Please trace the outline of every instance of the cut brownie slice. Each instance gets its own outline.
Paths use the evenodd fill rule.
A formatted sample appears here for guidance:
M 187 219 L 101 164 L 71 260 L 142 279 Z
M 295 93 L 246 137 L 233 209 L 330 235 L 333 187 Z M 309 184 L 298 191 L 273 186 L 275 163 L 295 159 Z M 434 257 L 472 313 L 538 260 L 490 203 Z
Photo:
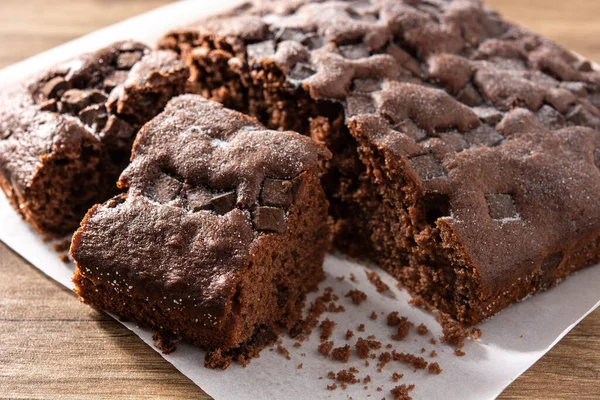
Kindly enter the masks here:
M 335 223 L 335 245 L 353 255 L 373 258 L 415 293 L 462 321 L 476 324 L 509 304 L 556 283 L 575 270 L 600 260 L 600 229 L 598 195 L 598 128 L 600 120 L 600 75 L 590 64 L 547 40 L 511 24 L 476 0 L 406 1 L 341 1 L 258 2 L 165 36 L 160 46 L 180 52 L 190 66 L 196 92 L 256 116 L 271 128 L 296 129 L 325 143 L 334 154 L 323 180 Z
M 307 291 L 315 289 L 324 275 L 322 268 L 323 257 L 330 244 L 330 232 L 327 213 L 328 204 L 320 184 L 319 163 L 331 155 L 324 147 L 297 133 L 269 131 L 253 119 L 195 95 L 186 95 L 173 99 L 162 113 L 142 128 L 135 142 L 132 161 L 119 180 L 119 186 L 129 188 L 126 193 L 90 210 L 73 239 L 71 253 L 77 265 L 74 280 L 77 292 L 85 302 L 137 321 L 168 336 L 186 339 L 208 350 L 207 365 L 225 367 L 234 359 L 244 362 L 275 339 L 279 330 L 292 328 L 302 318 L 302 307 Z
M 57 66 L 40 76 L 6 89 L 0 99 L 0 186 L 18 212 L 40 232 L 49 235 L 61 235 L 75 230 L 88 209 L 94 204 L 108 199 L 117 192 L 115 183 L 128 161 L 132 144 L 138 129 L 152 117 L 159 113 L 170 98 L 183 92 L 189 75 L 188 69 L 172 51 L 151 51 L 143 44 L 132 42 L 119 42 L 94 53 L 86 54 Z

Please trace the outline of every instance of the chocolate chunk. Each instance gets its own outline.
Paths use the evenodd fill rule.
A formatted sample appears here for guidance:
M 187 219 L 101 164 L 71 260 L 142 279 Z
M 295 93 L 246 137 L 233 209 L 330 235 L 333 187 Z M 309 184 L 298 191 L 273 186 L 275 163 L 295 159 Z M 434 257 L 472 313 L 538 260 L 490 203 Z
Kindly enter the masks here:
M 442 178 L 446 176 L 445 170 L 436 158 L 431 154 L 424 154 L 426 155 L 417 156 L 409 159 L 410 162 L 416 174 L 422 179 L 426 181 L 434 179 Z
M 107 77 L 105 79 L 103 83 L 103 87 L 105 91 L 110 92 L 116 87 L 124 83 L 127 79 L 129 72 L 127 71 L 114 71 Z
M 188 206 L 191 211 L 196 212 L 203 210 L 209 210 L 213 209 L 213 205 L 211 204 L 212 194 L 206 190 L 201 188 L 196 188 L 187 191 L 186 195 L 188 203 Z
M 536 116 L 542 125 L 547 128 L 553 130 L 562 129 L 566 124 L 564 117 L 560 113 L 550 106 L 544 105 L 540 110 L 536 112 Z
M 301 42 L 306 39 L 307 35 L 303 30 L 285 27 L 284 27 L 279 30 L 275 36 L 275 40 L 278 42 L 291 40 L 292 41 Z
M 50 99 L 40 104 L 40 107 L 39 107 L 41 111 L 47 111 L 56 112 L 57 110 L 57 103 L 58 103 L 56 99 Z
M 488 206 L 489 215 L 493 219 L 498 220 L 511 219 L 515 219 L 520 218 L 514 202 L 513 196 L 510 194 L 487 194 L 485 196 Z
M 183 185 L 180 181 L 169 175 L 163 172 L 154 183 L 150 192 L 152 199 L 160 203 L 167 203 L 172 200 L 176 198 L 182 189 Z
M 381 90 L 381 80 L 372 78 L 365 78 L 363 79 L 355 79 L 352 83 L 352 91 L 360 93 L 369 93 Z
M 216 196 L 211 199 L 210 203 L 214 211 L 219 214 L 223 215 L 234 209 L 236 204 L 236 194 L 234 190 L 230 192 L 224 193 Z
M 501 121 L 503 115 L 500 111 L 495 108 L 491 107 L 476 107 L 472 109 L 480 120 L 486 123 L 491 125 L 495 125 Z
M 540 279 L 543 285 L 547 285 L 550 284 L 554 277 L 557 269 L 563 259 L 563 252 L 555 252 L 545 257 L 541 264 L 540 269 Z
M 79 117 L 83 123 L 90 127 L 92 127 L 94 131 L 98 132 L 102 130 L 106 125 L 108 118 L 108 114 L 106 108 L 104 104 L 94 104 L 87 107 L 79 112 Z
M 140 61 L 143 56 L 141 52 L 127 52 L 119 55 L 116 62 L 117 68 L 120 70 L 128 70 L 132 68 L 136 63 Z
M 292 183 L 286 180 L 272 179 L 268 178 L 263 182 L 263 186 L 261 194 L 261 201 L 263 205 L 270 206 L 287 208 L 293 202 Z
M 283 209 L 271 207 L 256 207 L 253 212 L 253 222 L 256 229 L 261 231 L 265 231 L 281 233 L 285 230 L 285 213 Z
M 368 114 L 377 114 L 377 110 L 375 104 L 370 96 L 362 95 L 352 95 L 347 98 L 346 103 L 346 117 L 350 118 L 354 116 Z
M 127 139 L 131 137 L 135 132 L 133 127 L 124 121 L 113 115 L 112 114 L 109 118 L 103 131 L 105 136 L 114 137 L 122 139 Z
M 350 60 L 357 60 L 362 58 L 366 58 L 370 56 L 370 50 L 366 44 L 360 44 L 356 45 L 352 45 L 340 46 L 338 50 L 343 57 Z
M 104 103 L 107 99 L 105 94 L 97 90 L 87 92 L 79 89 L 69 89 L 61 97 L 58 109 L 61 112 L 73 113 L 77 114 L 81 110 L 91 104 Z
M 69 89 L 70 85 L 63 77 L 58 76 L 51 79 L 44 84 L 40 91 L 44 98 L 48 99 L 51 98 L 55 98 L 61 96 L 65 91 Z
M 289 73 L 289 78 L 293 80 L 297 80 L 299 81 L 304 80 L 310 77 L 317 72 L 309 65 L 304 63 L 297 63 Z
M 269 57 L 275 55 L 276 46 L 275 42 L 271 40 L 262 42 L 248 45 L 247 48 L 247 54 L 248 58 L 258 61 Z
M 393 127 L 397 131 L 403 133 L 408 136 L 416 142 L 420 142 L 428 137 L 426 131 L 419 127 L 413 122 L 408 119 L 399 122 Z

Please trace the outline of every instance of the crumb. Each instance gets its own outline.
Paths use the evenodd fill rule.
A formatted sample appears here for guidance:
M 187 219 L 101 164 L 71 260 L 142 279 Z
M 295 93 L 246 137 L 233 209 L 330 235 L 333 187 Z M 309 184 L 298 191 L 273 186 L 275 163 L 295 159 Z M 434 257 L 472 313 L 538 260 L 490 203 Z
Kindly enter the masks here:
M 399 313 L 395 311 L 396 312 L 391 312 L 387 317 L 387 325 L 390 326 L 397 326 L 400 322 Z
M 429 331 L 426 325 L 422 323 L 417 328 L 417 333 L 420 335 L 426 335 Z
M 416 307 L 421 308 L 429 312 L 431 312 L 435 311 L 435 308 L 426 303 L 424 299 L 419 296 L 417 296 L 412 298 L 412 299 L 408 301 L 408 304 Z
M 365 360 L 365 366 L 368 367 L 370 366 L 370 364 L 368 360 Z
M 430 357 L 433 358 L 437 357 L 438 354 L 437 353 L 435 350 L 432 350 L 430 354 Z
M 373 284 L 376 288 L 377 292 L 382 293 L 389 290 L 389 286 L 382 281 L 380 276 L 374 271 L 366 273 L 367 277 L 371 284 Z
M 404 384 L 391 389 L 390 392 L 394 400 L 411 400 L 413 399 L 409 396 L 409 392 L 413 390 L 415 386 L 416 385 L 408 385 Z
M 321 333 L 320 337 L 321 341 L 325 341 L 330 338 L 336 325 L 336 323 L 326 318 L 326 319 L 322 321 L 320 325 Z
M 425 348 L 421 348 L 421 353 L 425 353 L 426 351 L 426 349 Z
M 447 314 L 439 312 L 436 317 L 436 321 L 438 321 L 442 327 L 443 336 L 440 339 L 442 342 L 462 348 L 464 345 L 464 340 L 470 336 L 469 330 L 462 324 L 454 320 Z
M 347 340 L 351 339 L 354 335 L 354 332 L 351 330 L 347 330 L 345 335 L 345 339 Z
M 375 340 L 376 338 L 376 336 L 374 335 L 370 335 L 366 338 L 370 340 Z
M 381 387 L 377 387 L 376 389 L 379 393 L 380 392 L 383 390 Z
M 330 302 L 328 306 L 327 311 L 331 312 L 332 313 L 339 313 L 344 312 L 346 311 L 344 306 L 342 305 L 337 305 L 333 302 Z
M 357 282 L 355 275 L 352 273 L 350 275 L 350 280 L 353 282 Z
M 374 311 L 372 311 L 371 315 L 368 317 L 372 320 L 376 320 L 378 317 L 376 312 Z
M 289 352 L 286 348 L 281 345 L 278 345 L 277 348 L 278 353 L 282 354 L 287 360 L 290 360 L 291 358 Z
M 436 345 L 437 343 L 435 339 L 433 337 L 432 339 L 431 337 L 430 342 L 432 345 Z
M 67 239 L 63 239 L 52 243 L 52 247 L 54 251 L 59 252 L 64 252 L 68 251 L 71 245 L 71 240 L 72 239 L 68 238 Z
M 457 347 L 454 351 L 455 355 L 459 357 L 462 357 L 466 355 L 466 353 L 458 348 Z
M 359 305 L 364 301 L 367 299 L 367 295 L 363 292 L 357 289 L 353 289 L 355 290 L 350 290 L 346 295 L 345 297 L 350 297 L 353 304 L 358 305 Z
M 318 347 L 318 352 L 324 356 L 324 357 L 328 357 L 330 353 L 332 348 L 333 348 L 334 344 L 332 341 L 322 342 Z
M 298 364 L 297 369 L 303 369 L 303 363 L 299 363 L 301 364 Z
M 392 375 L 392 380 L 393 382 L 397 382 L 401 379 L 402 379 L 404 375 L 396 372 L 395 371 Z
M 160 332 L 156 331 L 153 336 L 154 344 L 158 349 L 160 349 L 163 354 L 169 354 L 176 350 L 178 342 L 182 339 L 170 333 Z
M 337 373 L 336 378 L 337 381 L 340 382 L 354 384 L 359 382 L 359 381 L 351 371 L 343 370 L 342 370 Z
M 379 372 L 381 372 L 381 369 L 386 365 L 392 360 L 392 356 L 391 353 L 387 352 L 384 352 L 380 354 L 378 358 L 379 363 L 377 365 L 378 369 L 379 367 Z
M 377 341 L 373 340 L 366 340 L 359 337 L 355 345 L 356 352 L 360 359 L 365 359 L 369 357 L 370 350 L 375 350 L 381 348 L 381 343 Z
M 355 367 L 351 367 L 350 369 L 349 367 L 349 371 L 356 374 L 359 373 L 359 369 L 358 371 Z
M 327 390 L 328 390 L 332 391 L 337 389 L 337 385 L 334 383 L 331 385 L 327 385 Z
M 416 356 L 412 354 L 404 353 L 397 353 L 394 349 L 392 352 L 393 359 L 396 361 L 400 361 L 409 364 L 416 369 L 424 369 L 428 366 L 428 362 L 424 358 Z
M 299 342 L 295 342 L 293 345 L 294 348 L 297 348 L 301 347 L 301 343 Z
M 345 276 L 339 276 L 336 278 L 339 282 L 343 282 L 345 280 Z
M 410 328 L 413 324 L 405 317 L 401 317 L 400 320 L 397 325 L 398 327 L 397 333 L 391 336 L 392 340 L 400 341 L 407 337 L 409 333 Z
M 371 378 L 370 375 L 366 375 L 364 379 L 363 378 L 363 383 L 367 383 L 371 382 Z
M 482 333 L 482 331 L 478 328 L 472 328 L 471 332 L 474 339 L 477 340 L 481 337 Z
M 360 324 L 357 329 L 359 333 L 360 332 L 364 332 L 365 330 L 365 326 L 364 324 Z
M 67 263 L 71 262 L 70 261 L 69 255 L 66 253 L 59 253 L 58 256 L 62 262 Z
M 428 372 L 431 374 L 439 375 L 443 371 L 437 362 L 435 362 L 428 365 Z
M 346 362 L 348 361 L 351 353 L 351 349 L 349 345 L 344 345 L 346 346 L 339 347 L 332 350 L 331 355 L 332 359 L 334 360 Z
M 387 349 L 391 349 L 393 347 L 391 343 L 389 343 L 385 346 Z
M 335 375 L 336 376 L 334 372 L 333 371 L 329 371 L 327 375 L 328 378 L 331 379 L 335 379 Z

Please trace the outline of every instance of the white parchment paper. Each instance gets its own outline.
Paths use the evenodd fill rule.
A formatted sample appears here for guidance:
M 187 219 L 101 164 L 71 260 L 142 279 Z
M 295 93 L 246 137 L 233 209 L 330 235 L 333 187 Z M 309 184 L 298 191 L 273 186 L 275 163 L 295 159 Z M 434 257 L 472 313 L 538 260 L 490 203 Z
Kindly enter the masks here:
M 293 348 L 294 340 L 284 337 L 283 344 L 290 352 L 290 361 L 277 352 L 267 349 L 245 369 L 235 364 L 223 372 L 203 368 L 204 351 L 183 342 L 173 354 L 163 357 L 215 399 L 270 399 L 367 398 L 382 398 L 392 387 L 404 383 L 417 385 L 411 395 L 416 399 L 492 399 L 550 349 L 580 321 L 600 305 L 600 266 L 588 268 L 574 275 L 556 288 L 508 308 L 481 326 L 483 335 L 479 341 L 468 341 L 464 349 L 466 357 L 455 357 L 452 348 L 438 343 L 441 330 L 431 314 L 408 305 L 409 295 L 395 288 L 394 279 L 378 269 L 382 279 L 392 288 L 391 293 L 379 294 L 366 278 L 367 267 L 330 254 L 325 263 L 327 278 L 320 288 L 331 286 L 340 298 L 338 302 L 347 309 L 342 313 L 327 313 L 322 316 L 337 322 L 332 339 L 338 346 L 354 343 L 355 338 L 374 334 L 383 344 L 391 343 L 398 352 L 413 353 L 439 363 L 444 371 L 438 376 L 392 361 L 380 373 L 376 371 L 376 361 L 372 360 L 370 367 L 365 367 L 364 362 L 353 355 L 348 364 L 327 360 L 317 353 L 318 330 L 299 348 Z M 0 71 L 0 87 L 79 53 L 104 46 L 116 40 L 133 38 L 151 45 L 170 29 L 227 9 L 241 1 L 237 0 L 188 0 L 179 2 L 86 36 Z M 0 195 L 0 239 L 29 262 L 52 278 L 68 288 L 73 288 L 71 280 L 73 266 L 59 260 L 56 253 L 15 213 L 4 196 Z M 393 329 L 386 326 L 385 315 L 396 310 L 416 325 L 424 322 L 430 329 L 428 336 L 419 336 L 413 331 L 402 343 L 390 340 Z M 361 384 L 351 385 L 345 390 L 327 391 L 326 386 L 334 382 L 326 378 L 327 372 L 353 367 L 358 369 L 357 377 L 372 376 L 368 391 Z M 367 293 L 368 299 L 360 307 L 354 306 L 344 295 L 355 287 Z M 124 323 L 128 327 L 152 347 L 152 333 L 131 323 Z M 352 329 L 356 335 L 348 343 L 344 339 L 345 329 Z M 392 382 L 391 376 L 394 371 L 405 375 L 398 383 Z M 378 319 L 374 321 L 368 318 L 372 311 L 377 311 Z M 364 333 L 357 332 L 359 323 L 367 325 Z M 438 353 L 437 358 L 428 357 L 432 349 Z M 356 276 L 357 282 L 349 281 L 350 272 Z M 437 339 L 436 346 L 428 342 L 432 336 Z M 347 276 L 344 281 L 337 280 L 338 276 Z

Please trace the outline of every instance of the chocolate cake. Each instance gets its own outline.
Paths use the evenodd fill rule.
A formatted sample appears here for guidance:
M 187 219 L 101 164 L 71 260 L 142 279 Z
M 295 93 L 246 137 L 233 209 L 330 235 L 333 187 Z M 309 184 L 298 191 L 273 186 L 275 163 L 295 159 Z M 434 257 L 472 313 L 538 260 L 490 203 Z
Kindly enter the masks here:
M 320 183 L 320 164 L 331 156 L 326 148 L 297 133 L 269 131 L 253 119 L 196 95 L 184 95 L 171 100 L 164 111 L 141 129 L 134 144 L 132 160 L 117 184 L 128 191 L 90 209 L 73 239 L 71 253 L 77 265 L 74 279 L 77 294 L 86 302 L 140 323 L 168 336 L 187 340 L 208 350 L 207 366 L 227 367 L 232 360 L 245 362 L 267 344 L 273 342 L 281 329 L 290 329 L 300 322 L 306 292 L 315 289 L 324 275 L 322 268 L 324 255 L 330 244 L 330 228 L 327 215 L 328 203 Z
M 578 269 L 600 261 L 600 81 L 600 75 L 589 62 L 528 31 L 504 20 L 496 13 L 476 0 L 286 1 L 251 2 L 221 17 L 214 17 L 166 35 L 159 46 L 178 52 L 190 67 L 193 91 L 254 116 L 271 128 L 294 129 L 327 145 L 333 154 L 322 181 L 331 205 L 330 212 L 335 220 L 336 247 L 354 256 L 371 258 L 400 280 L 411 292 L 463 322 L 475 325 L 512 303 L 554 285 Z
M 162 109 L 170 97 L 183 93 L 189 74 L 188 69 L 175 53 L 167 51 L 152 51 L 143 44 L 128 41 L 117 43 L 93 53 L 83 55 L 56 66 L 41 75 L 4 89 L 0 97 L 0 186 L 16 210 L 38 231 L 51 236 L 69 233 L 76 229 L 89 207 L 116 194 L 116 180 L 128 162 L 132 143 L 139 128 Z

